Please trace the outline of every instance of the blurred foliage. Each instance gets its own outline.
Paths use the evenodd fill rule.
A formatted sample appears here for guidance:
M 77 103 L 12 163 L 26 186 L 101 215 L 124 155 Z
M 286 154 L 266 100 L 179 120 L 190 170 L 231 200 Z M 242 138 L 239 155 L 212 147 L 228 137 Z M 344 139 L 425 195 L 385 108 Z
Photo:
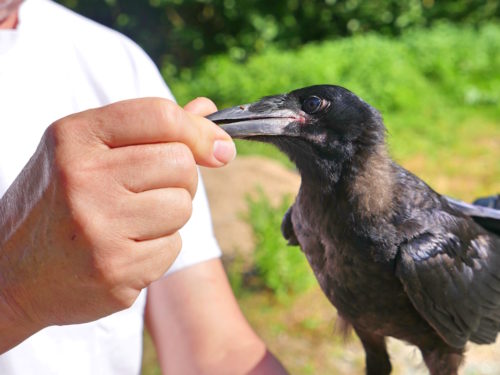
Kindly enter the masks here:
M 467 104 L 476 104 L 480 103 L 497 105 L 500 98 L 500 24 L 485 24 L 477 30 L 470 27 L 452 27 L 448 25 L 440 25 L 429 32 L 417 31 L 411 31 L 401 39 L 401 43 L 405 44 L 410 60 L 427 79 L 440 87 L 440 95 L 448 96 L 457 101 Z
M 213 56 L 197 69 L 184 69 L 179 77 L 166 77 L 181 102 L 198 95 L 207 95 L 222 107 L 255 100 L 263 96 L 284 92 L 307 85 L 325 83 L 338 84 L 349 88 L 383 112 L 421 109 L 439 97 L 466 104 L 496 104 L 500 99 L 500 24 L 486 24 L 478 28 L 458 26 L 447 23 L 441 23 L 428 30 L 420 29 L 406 32 L 399 39 L 370 34 L 321 43 L 311 43 L 295 50 L 287 51 L 271 48 L 260 54 L 255 55 L 243 63 L 236 62 L 227 55 Z
M 403 31 L 415 27 L 428 27 L 444 19 L 454 23 L 477 26 L 485 21 L 500 20 L 500 0 L 464 0 L 446 1 L 424 0 L 374 0 L 370 1 L 352 0 L 288 0 L 280 1 L 258 0 L 151 0 L 147 1 L 125 0 L 57 0 L 62 4 L 101 23 L 123 32 L 141 45 L 153 58 L 159 66 L 167 66 L 173 72 L 177 67 L 194 66 L 207 55 L 229 51 L 231 57 L 242 60 L 255 52 L 261 52 L 272 46 L 282 48 L 294 48 L 312 41 L 319 41 L 374 31 L 386 35 L 398 35 Z
M 258 283 L 274 292 L 279 300 L 286 301 L 289 296 L 305 290 L 314 283 L 314 277 L 305 257 L 298 247 L 289 247 L 279 230 L 283 216 L 291 203 L 290 197 L 284 197 L 279 207 L 273 207 L 261 189 L 256 197 L 247 197 L 249 210 L 247 219 L 254 232 L 256 243 L 256 247 L 253 254 Z

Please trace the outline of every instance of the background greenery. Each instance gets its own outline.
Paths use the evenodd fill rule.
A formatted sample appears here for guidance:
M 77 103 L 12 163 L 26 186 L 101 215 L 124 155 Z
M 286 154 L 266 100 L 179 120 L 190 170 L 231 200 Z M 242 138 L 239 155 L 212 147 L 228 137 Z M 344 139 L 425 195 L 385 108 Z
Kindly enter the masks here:
M 396 160 L 431 184 L 438 191 L 466 200 L 500 191 L 500 0 L 467 0 L 445 1 L 423 0 L 290 0 L 278 1 L 260 0 L 246 1 L 224 0 L 105 0 L 59 0 L 66 6 L 125 33 L 140 44 L 153 57 L 181 104 L 201 94 L 210 97 L 221 107 L 246 103 L 264 96 L 288 91 L 306 85 L 326 83 L 339 84 L 350 89 L 380 110 L 386 123 L 391 153 Z M 291 198 L 284 198 L 281 206 L 272 208 L 265 194 L 248 200 L 249 213 L 246 219 L 256 235 L 256 248 L 250 263 L 235 259 L 227 265 L 233 286 L 245 313 L 251 322 L 293 373 L 351 373 L 362 368 L 362 359 L 350 344 L 344 345 L 332 333 L 331 308 L 321 297 L 313 277 L 300 251 L 286 247 L 279 231 L 280 222 Z M 239 154 L 263 154 L 279 160 L 292 169 L 285 157 L 272 148 L 256 143 L 238 143 Z M 144 374 L 159 373 L 147 336 Z M 486 373 L 482 369 L 468 373 Z
M 142 45 L 160 66 L 171 62 L 175 66 L 195 66 L 201 58 L 216 53 L 228 53 L 235 58 L 243 59 L 255 52 L 265 51 L 270 45 L 282 48 L 295 48 L 312 41 L 329 40 L 373 31 L 388 36 L 397 36 L 403 31 L 417 27 L 429 27 L 444 20 L 463 25 L 477 26 L 500 18 L 500 0 L 460 0 L 448 1 L 422 0 L 284 0 L 280 1 L 258 0 L 142 0 L 58 0 L 63 4 L 70 7 L 87 16 L 121 31 Z

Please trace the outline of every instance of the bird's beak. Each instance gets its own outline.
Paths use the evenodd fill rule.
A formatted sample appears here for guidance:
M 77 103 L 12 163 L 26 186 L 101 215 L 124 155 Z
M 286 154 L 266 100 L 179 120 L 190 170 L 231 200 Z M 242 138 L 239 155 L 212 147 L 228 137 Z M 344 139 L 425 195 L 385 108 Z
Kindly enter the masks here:
M 299 121 L 296 113 L 288 109 L 278 109 L 273 106 L 265 107 L 261 105 L 262 101 L 255 104 L 247 104 L 221 110 L 206 117 L 220 126 L 233 138 L 248 138 L 256 136 L 277 136 L 287 134 L 286 130 L 289 124 Z

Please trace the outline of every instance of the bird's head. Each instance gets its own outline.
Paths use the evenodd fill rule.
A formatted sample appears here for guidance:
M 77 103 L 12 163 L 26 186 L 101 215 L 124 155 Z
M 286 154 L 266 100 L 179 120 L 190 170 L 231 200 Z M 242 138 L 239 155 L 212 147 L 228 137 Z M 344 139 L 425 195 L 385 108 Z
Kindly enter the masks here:
M 299 89 L 280 95 L 266 97 L 255 103 L 241 105 L 219 111 L 207 117 L 218 124 L 234 138 L 239 138 L 265 142 L 274 144 L 287 154 L 300 170 L 301 174 L 328 180 L 323 182 L 337 182 L 345 165 L 351 163 L 359 156 L 384 143 L 385 129 L 379 114 L 375 109 L 344 87 L 330 85 L 318 85 Z

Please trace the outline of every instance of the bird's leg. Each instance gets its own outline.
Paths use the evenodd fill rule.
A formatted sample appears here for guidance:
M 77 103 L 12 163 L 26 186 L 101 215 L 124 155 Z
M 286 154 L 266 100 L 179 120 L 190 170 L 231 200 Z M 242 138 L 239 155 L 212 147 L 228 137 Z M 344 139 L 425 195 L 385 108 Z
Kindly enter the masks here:
M 427 350 L 421 349 L 421 350 L 425 363 L 429 370 L 431 375 L 458 375 L 458 369 L 461 364 L 463 359 L 462 352 L 457 350 L 444 350 L 441 348 L 431 350 Z
M 389 375 L 392 369 L 388 353 L 387 352 L 386 345 L 384 337 L 353 327 L 361 341 L 365 351 L 366 373 L 368 375 Z
M 281 226 L 281 231 L 284 238 L 288 241 L 288 245 L 292 246 L 299 245 L 299 244 L 294 231 L 293 226 L 291 219 L 291 215 L 293 207 L 293 205 L 288 208 L 288 209 L 283 218 Z

